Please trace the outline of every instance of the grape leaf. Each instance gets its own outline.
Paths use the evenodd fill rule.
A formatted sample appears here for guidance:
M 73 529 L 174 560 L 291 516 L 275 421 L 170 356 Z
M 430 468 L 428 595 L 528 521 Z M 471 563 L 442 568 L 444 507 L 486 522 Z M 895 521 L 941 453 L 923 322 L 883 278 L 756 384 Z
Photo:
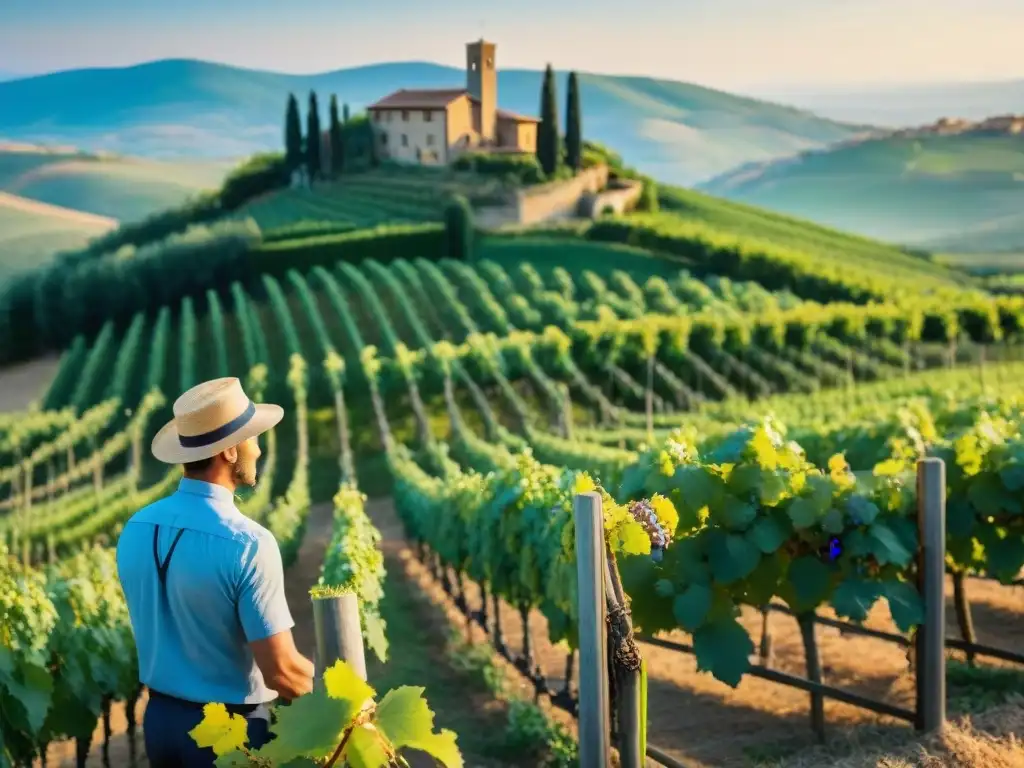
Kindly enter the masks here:
M 746 534 L 748 539 L 758 547 L 763 554 L 775 553 L 785 540 L 786 532 L 781 524 L 774 517 L 766 516 L 758 519 Z
M 671 581 L 663 578 L 655 582 L 654 589 L 655 593 L 660 597 L 667 598 L 672 597 L 675 593 L 675 587 Z
M 995 476 L 988 474 L 981 474 L 971 483 L 967 491 L 967 496 L 970 501 L 983 515 L 992 516 L 998 515 L 1005 509 L 1020 512 L 1020 503 L 1006 492 L 1002 485 Z
M 831 603 L 838 615 L 848 618 L 856 622 L 863 622 L 871 608 L 884 591 L 880 583 L 852 577 L 844 580 L 838 584 L 831 598 Z
M 346 701 L 353 704 L 357 713 L 375 694 L 374 689 L 358 676 L 353 667 L 341 659 L 323 672 L 323 682 L 327 694 L 331 699 Z
M 1000 538 L 996 535 L 987 536 L 985 544 L 987 565 L 991 575 L 1003 582 L 1008 583 L 1016 579 L 1024 564 L 1024 539 L 1018 534 L 1008 533 L 1004 538 Z
M 363 632 L 368 646 L 382 663 L 387 662 L 387 657 L 388 643 L 385 632 L 385 627 L 383 619 L 375 613 L 367 611 L 363 615 Z
M 297 757 L 324 758 L 331 754 L 341 739 L 345 730 L 361 708 L 352 700 L 329 697 L 323 686 L 317 686 L 312 692 L 295 699 L 289 706 L 276 709 L 277 722 L 272 729 L 277 737 L 252 754 L 282 765 Z
M 881 565 L 892 563 L 899 565 L 905 565 L 911 561 L 912 553 L 905 548 L 895 533 L 881 521 L 875 521 L 868 530 L 868 543 L 871 553 Z
M 790 565 L 788 573 L 788 581 L 792 585 L 795 603 L 792 607 L 794 611 L 798 613 L 814 609 L 827 595 L 830 588 L 831 581 L 829 568 L 818 558 L 811 556 L 803 556 L 794 560 Z
M 215 755 L 219 756 L 239 750 L 247 741 L 247 720 L 241 715 L 228 713 L 225 705 L 218 703 L 204 705 L 202 721 L 188 733 L 200 748 L 211 748 Z
M 787 512 L 793 524 L 795 529 L 800 530 L 811 527 L 817 521 L 818 513 L 816 507 L 810 500 L 802 497 L 796 497 L 788 506 Z
M 880 511 L 875 503 L 859 495 L 852 495 L 848 500 L 846 504 L 846 510 L 852 522 L 856 525 L 870 525 L 877 517 Z
M 776 593 L 783 570 L 780 555 L 775 555 L 763 557 L 756 568 L 746 580 L 746 589 L 745 594 L 748 601 L 754 605 L 766 605 Z
M 750 504 L 744 502 L 732 496 L 727 496 L 724 502 L 720 509 L 723 521 L 726 527 L 733 530 L 745 530 L 756 517 L 756 509 Z
M 1014 492 L 1024 489 L 1024 464 L 1014 463 L 1004 466 L 1000 472 L 1000 478 L 1007 489 Z
M 377 729 L 369 724 L 356 727 L 352 732 L 344 752 L 344 763 L 351 768 L 383 768 L 391 763 L 391 759 Z
M 676 596 L 673 602 L 673 614 L 681 627 L 687 631 L 692 633 L 703 623 L 711 607 L 712 597 L 711 589 L 707 586 L 699 584 L 691 584 L 684 592 Z
M 723 584 L 729 584 L 744 578 L 755 569 L 761 557 L 761 553 L 757 547 L 739 534 L 723 534 L 718 531 L 711 531 L 713 535 L 709 537 L 709 558 L 712 571 L 716 579 Z
M 728 479 L 728 485 L 731 491 L 738 495 L 747 495 L 758 489 L 761 483 L 762 473 L 761 468 L 753 465 L 741 465 L 734 468 L 730 473 Z
M 787 486 L 786 479 L 777 472 L 764 470 L 762 472 L 762 483 L 760 489 L 760 500 L 763 505 L 768 506 L 775 506 L 786 496 L 787 490 Z
M 677 468 L 675 480 L 677 487 L 682 489 L 682 497 L 686 507 L 692 510 L 698 510 L 706 506 L 713 508 L 718 504 L 724 490 L 724 484 L 720 477 L 714 475 L 705 467 L 692 465 Z
M 754 645 L 745 629 L 733 617 L 729 617 L 706 624 L 694 633 L 694 650 L 698 665 L 698 670 L 711 672 L 715 678 L 734 688 L 738 685 L 743 675 L 750 667 L 750 656 L 754 650 Z
M 947 513 L 947 534 L 952 537 L 965 537 L 970 535 L 974 528 L 976 521 L 974 511 L 969 502 L 961 496 L 954 496 L 948 500 Z
M 805 494 L 802 498 L 807 499 L 813 506 L 817 516 L 823 515 L 832 504 L 832 499 L 835 488 L 834 482 L 828 476 L 816 475 L 808 475 L 806 484 L 811 492 L 809 496 Z
M 684 585 L 693 582 L 709 584 L 711 580 L 710 568 L 705 556 L 706 536 L 694 536 L 681 539 L 674 543 L 666 552 L 664 566 L 666 570 L 673 574 L 673 581 L 678 585 Z
M 390 691 L 378 704 L 373 722 L 396 748 L 408 747 L 426 752 L 447 768 L 462 768 L 463 760 L 457 746 L 455 734 L 447 730 L 434 734 L 434 715 L 422 696 L 425 688 L 412 686 L 402 686 Z
M 843 513 L 834 507 L 829 509 L 822 520 L 821 526 L 824 531 L 828 533 L 837 534 L 841 533 L 844 529 L 844 524 Z
M 900 631 L 905 632 L 922 623 L 924 619 L 924 607 L 920 595 L 914 585 L 903 581 L 887 581 L 882 584 L 890 609 L 892 617 Z
M 20 668 L 20 681 L 15 675 L 6 681 L 6 688 L 11 697 L 19 703 L 25 715 L 28 727 L 34 736 L 42 727 L 51 703 L 54 686 L 54 679 L 45 668 L 31 664 L 23 664 Z

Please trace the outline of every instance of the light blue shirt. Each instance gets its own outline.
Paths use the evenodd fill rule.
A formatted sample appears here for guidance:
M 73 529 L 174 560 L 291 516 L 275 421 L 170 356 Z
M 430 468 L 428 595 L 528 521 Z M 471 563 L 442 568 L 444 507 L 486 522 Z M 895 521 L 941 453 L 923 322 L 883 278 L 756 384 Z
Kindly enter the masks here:
M 136 640 L 141 683 L 158 692 L 199 703 L 258 704 L 273 700 L 277 693 L 266 686 L 248 644 L 294 627 L 285 596 L 283 567 L 279 547 L 271 533 L 236 509 L 231 491 L 225 487 L 183 477 L 176 492 L 137 511 L 125 525 L 117 545 L 117 565 Z M 162 564 L 178 531 L 184 529 L 167 567 L 165 588 L 161 585 L 154 553 L 154 526 L 159 525 L 157 548 Z

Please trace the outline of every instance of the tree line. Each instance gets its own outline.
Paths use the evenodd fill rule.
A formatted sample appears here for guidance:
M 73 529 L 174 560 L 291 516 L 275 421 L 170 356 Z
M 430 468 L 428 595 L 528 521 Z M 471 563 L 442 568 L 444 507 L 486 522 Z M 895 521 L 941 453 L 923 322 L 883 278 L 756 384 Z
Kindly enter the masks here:
M 575 71 L 569 73 L 567 89 L 566 113 L 566 131 L 563 148 L 557 105 L 557 91 L 554 72 L 552 66 L 548 64 L 543 75 L 540 104 L 540 123 L 538 127 L 536 150 L 537 159 L 543 171 L 549 177 L 555 177 L 560 167 L 565 167 L 575 173 L 582 168 L 583 155 L 582 121 L 578 77 Z
M 303 169 L 310 180 L 322 179 L 326 176 L 334 178 L 347 171 L 373 166 L 378 163 L 373 138 L 372 127 L 366 114 L 352 117 L 347 102 L 339 112 L 337 96 L 332 94 L 330 99 L 327 134 L 328 157 L 325 164 L 322 153 L 324 132 L 321 124 L 318 98 L 316 92 L 311 90 L 309 94 L 306 118 L 306 129 L 304 135 L 298 102 L 294 94 L 290 94 L 287 101 L 284 132 L 285 166 L 289 175 Z

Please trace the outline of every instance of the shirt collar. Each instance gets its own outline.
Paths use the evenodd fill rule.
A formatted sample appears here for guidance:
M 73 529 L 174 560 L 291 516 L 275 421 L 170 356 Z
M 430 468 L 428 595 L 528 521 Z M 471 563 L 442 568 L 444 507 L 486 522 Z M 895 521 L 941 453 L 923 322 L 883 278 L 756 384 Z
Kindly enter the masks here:
M 187 493 L 213 499 L 231 504 L 234 504 L 234 495 L 232 491 L 221 485 L 191 478 L 184 477 L 179 481 L 178 492 Z

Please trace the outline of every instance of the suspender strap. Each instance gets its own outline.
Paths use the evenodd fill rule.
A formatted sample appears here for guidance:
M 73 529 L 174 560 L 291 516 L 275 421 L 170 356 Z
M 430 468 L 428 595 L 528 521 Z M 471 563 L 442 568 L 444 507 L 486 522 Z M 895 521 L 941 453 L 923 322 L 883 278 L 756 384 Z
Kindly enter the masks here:
M 185 529 L 179 529 L 175 537 L 172 542 L 165 559 L 161 562 L 158 549 L 159 525 L 154 526 L 153 548 L 153 552 L 159 578 L 162 586 L 166 585 L 166 573 L 175 549 Z

